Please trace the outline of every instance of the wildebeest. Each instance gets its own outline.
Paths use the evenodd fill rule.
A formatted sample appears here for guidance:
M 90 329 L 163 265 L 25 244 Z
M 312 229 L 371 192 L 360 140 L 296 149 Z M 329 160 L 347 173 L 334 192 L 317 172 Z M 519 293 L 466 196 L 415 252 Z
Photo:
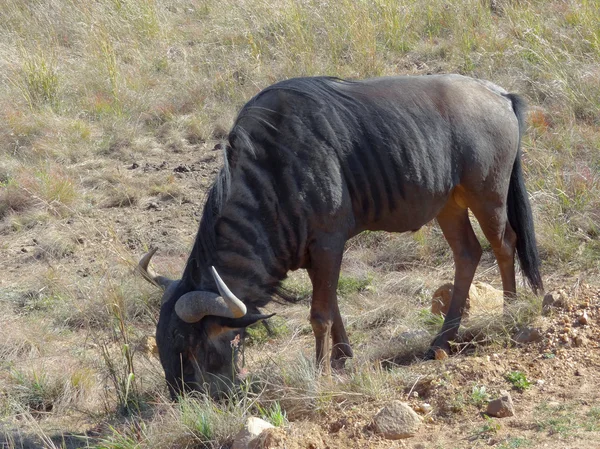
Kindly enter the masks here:
M 197 389 L 203 384 L 214 393 L 230 382 L 236 370 L 229 341 L 243 328 L 265 317 L 258 310 L 272 299 L 289 270 L 307 269 L 313 288 L 310 319 L 316 340 L 316 359 L 322 364 L 331 352 L 331 362 L 340 366 L 352 353 L 337 304 L 336 291 L 345 241 L 365 230 L 415 231 L 435 218 L 452 250 L 455 263 L 454 287 L 450 309 L 432 347 L 446 350 L 457 333 L 466 297 L 482 252 L 469 220 L 468 209 L 476 217 L 496 256 L 506 299 L 516 295 L 514 257 L 516 249 L 522 270 L 534 292 L 543 289 L 531 210 L 522 176 L 520 142 L 524 127 L 524 100 L 489 82 L 456 75 L 386 77 L 357 81 L 323 77 L 289 79 L 262 90 L 242 108 L 229 135 L 222 168 L 207 197 L 197 237 L 181 279 L 174 282 L 146 271 L 152 252 L 140 261 L 141 272 L 165 288 L 157 329 L 157 342 L 161 362 L 173 395 L 187 386 Z

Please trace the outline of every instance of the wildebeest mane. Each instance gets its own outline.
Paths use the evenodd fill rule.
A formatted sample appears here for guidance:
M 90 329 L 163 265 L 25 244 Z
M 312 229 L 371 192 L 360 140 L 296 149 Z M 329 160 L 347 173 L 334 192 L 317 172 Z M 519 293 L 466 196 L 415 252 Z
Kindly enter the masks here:
M 215 228 L 223 207 L 230 193 L 231 179 L 231 163 L 240 152 L 247 152 L 252 155 L 264 150 L 257 146 L 248 127 L 253 129 L 260 128 L 277 132 L 276 125 L 272 123 L 272 114 L 275 112 L 260 105 L 261 98 L 275 91 L 286 91 L 311 100 L 318 104 L 336 105 L 341 109 L 346 109 L 349 104 L 359 105 L 357 100 L 338 89 L 336 85 L 354 82 L 332 77 L 319 77 L 317 78 L 297 78 L 283 81 L 269 87 L 262 91 L 254 97 L 242 108 L 228 137 L 229 143 L 223 150 L 223 166 L 206 196 L 204 209 L 200 221 L 198 233 L 186 265 L 184 273 L 184 278 L 190 281 L 196 288 L 200 283 L 200 267 L 213 265 L 215 263 L 217 246 Z M 290 293 L 279 287 L 274 292 L 282 298 L 291 301 L 295 299 Z
M 229 138 L 238 138 L 242 139 L 244 146 L 252 150 L 252 142 L 248 140 L 248 132 L 242 122 L 251 121 L 264 127 L 276 130 L 276 126 L 269 121 L 269 114 L 278 112 L 266 108 L 260 103 L 263 98 L 277 91 L 283 91 L 295 94 L 300 97 L 308 99 L 319 105 L 328 105 L 340 110 L 348 111 L 349 108 L 357 112 L 356 108 L 362 108 L 362 103 L 353 96 L 349 95 L 339 87 L 345 84 L 356 84 L 360 82 L 333 77 L 309 77 L 305 78 L 295 78 L 282 81 L 266 88 L 250 100 L 239 113 Z
M 231 181 L 231 173 L 227 156 L 228 147 L 223 150 L 223 167 L 219 172 L 216 179 L 207 194 L 196 238 L 185 268 L 183 278 L 190 280 L 195 287 L 199 286 L 200 282 L 200 267 L 213 265 L 217 247 L 215 227 L 223 206 L 229 194 Z

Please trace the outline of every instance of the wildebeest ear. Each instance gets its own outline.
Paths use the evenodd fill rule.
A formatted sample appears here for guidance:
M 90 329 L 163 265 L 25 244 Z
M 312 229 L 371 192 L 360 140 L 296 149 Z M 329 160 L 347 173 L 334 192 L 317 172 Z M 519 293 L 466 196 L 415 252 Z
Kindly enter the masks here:
M 251 314 L 249 313 L 240 318 L 208 317 L 206 325 L 206 331 L 210 339 L 211 338 L 215 338 L 227 331 L 244 328 L 262 320 L 268 319 L 275 315 L 275 313 L 267 315 L 261 314 Z

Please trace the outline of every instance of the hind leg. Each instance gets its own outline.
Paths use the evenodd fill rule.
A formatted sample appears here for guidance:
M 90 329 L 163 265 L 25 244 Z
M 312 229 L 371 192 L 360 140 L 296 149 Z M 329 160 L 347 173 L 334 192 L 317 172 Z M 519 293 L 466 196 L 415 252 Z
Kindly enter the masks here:
M 440 332 L 436 337 L 427 356 L 431 359 L 436 349 L 449 350 L 449 341 L 455 338 L 459 328 L 470 286 L 482 253 L 481 246 L 475 235 L 469 220 L 467 207 L 458 204 L 452 196 L 441 213 L 437 216 L 437 220 L 452 250 L 455 264 L 455 275 L 451 303 Z
M 478 206 L 473 208 L 473 213 L 477 219 L 484 234 L 490 243 L 496 257 L 502 281 L 505 302 L 513 299 L 516 295 L 516 285 L 514 259 L 515 260 L 516 234 L 508 221 L 505 202 L 499 201 L 495 205 L 491 202 L 488 201 L 484 202 L 480 202 Z

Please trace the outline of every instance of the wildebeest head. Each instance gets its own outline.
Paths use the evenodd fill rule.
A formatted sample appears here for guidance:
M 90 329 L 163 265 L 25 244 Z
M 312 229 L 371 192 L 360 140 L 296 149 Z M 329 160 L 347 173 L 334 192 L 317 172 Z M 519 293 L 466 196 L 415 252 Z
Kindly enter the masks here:
M 156 335 L 159 356 L 172 398 L 186 391 L 196 390 L 206 392 L 215 398 L 230 390 L 235 382 L 238 371 L 238 346 L 245 327 L 270 316 L 248 313 L 246 305 L 232 293 L 212 266 L 206 270 L 206 277 L 210 278 L 206 290 L 195 290 L 184 280 L 172 280 L 162 276 L 158 276 L 151 272 L 148 265 L 156 250 L 154 248 L 139 261 L 138 270 L 148 281 L 164 289 Z

